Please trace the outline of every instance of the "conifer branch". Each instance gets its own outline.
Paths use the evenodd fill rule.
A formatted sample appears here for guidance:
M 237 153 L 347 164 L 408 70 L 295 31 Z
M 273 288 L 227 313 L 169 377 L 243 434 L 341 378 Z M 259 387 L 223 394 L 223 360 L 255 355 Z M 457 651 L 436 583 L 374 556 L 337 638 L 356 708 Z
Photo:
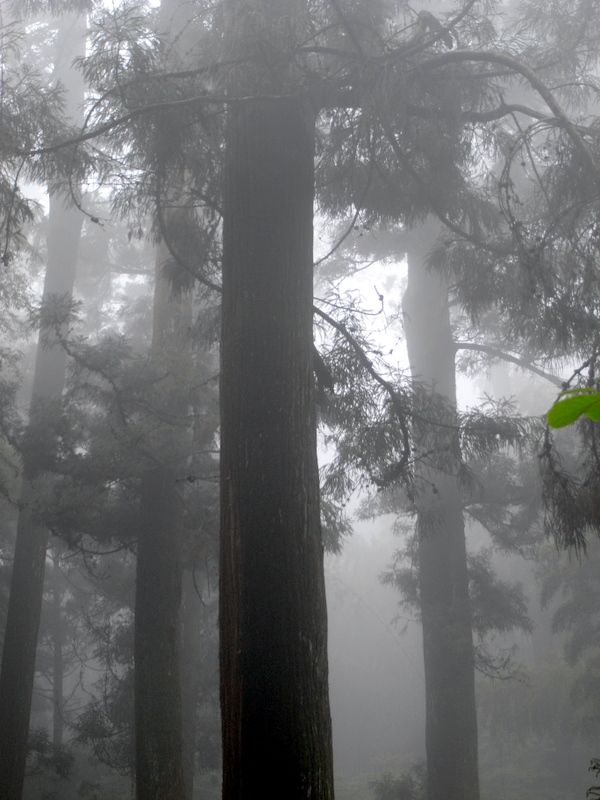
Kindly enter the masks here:
M 382 127 L 395 155 L 413 179 L 426 195 L 432 210 L 438 218 L 448 229 L 462 238 L 489 252 L 502 257 L 510 256 L 511 250 L 508 246 L 494 245 L 466 231 L 449 219 L 434 196 L 429 190 L 425 182 L 411 164 L 401 147 L 388 121 L 382 120 Z
M 554 96 L 552 92 L 538 76 L 535 71 L 507 53 L 492 51 L 479 51 L 460 50 L 434 55 L 418 65 L 419 71 L 434 69 L 451 64 L 471 61 L 497 64 L 505 67 L 525 78 L 544 101 L 560 125 L 568 135 L 589 169 L 594 176 L 596 184 L 600 187 L 600 169 L 592 153 L 584 141 L 577 126 L 571 121 Z
M 411 454 L 411 448 L 409 428 L 406 423 L 407 409 L 394 385 L 379 374 L 363 348 L 344 324 L 336 320 L 313 304 L 313 311 L 343 336 L 353 349 L 361 365 L 376 383 L 384 389 L 388 396 L 402 434 L 403 450 L 401 458 L 390 470 L 384 479 L 379 482 L 380 488 L 384 488 L 401 475 L 409 463 Z
M 467 342 L 455 342 L 455 346 L 457 350 L 463 350 L 478 351 L 499 359 L 512 363 L 541 377 L 558 387 L 564 387 L 564 382 L 558 377 L 541 369 L 528 360 L 511 354 L 489 345 Z

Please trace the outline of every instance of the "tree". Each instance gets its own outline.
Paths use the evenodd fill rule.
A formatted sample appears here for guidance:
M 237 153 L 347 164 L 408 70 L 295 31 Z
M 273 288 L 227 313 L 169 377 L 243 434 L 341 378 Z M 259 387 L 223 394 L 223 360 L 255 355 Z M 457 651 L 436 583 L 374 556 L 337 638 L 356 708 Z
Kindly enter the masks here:
M 223 276 L 221 359 L 221 516 L 220 610 L 224 799 L 233 800 L 257 796 L 267 790 L 290 798 L 333 797 L 332 751 L 327 679 L 326 620 L 312 370 L 312 251 L 315 115 L 308 99 L 288 92 L 297 82 L 291 49 L 306 36 L 305 5 L 298 0 L 263 0 L 229 7 L 228 45 L 244 63 L 229 83 L 230 97 L 254 95 L 250 102 L 232 102 L 228 112 L 224 185 Z
M 188 785 L 184 782 L 183 723 L 181 693 L 182 622 L 179 615 L 182 599 L 183 547 L 186 471 L 191 445 L 205 446 L 214 434 L 213 416 L 209 415 L 195 436 L 194 442 L 190 441 L 189 406 L 191 398 L 191 381 L 194 371 L 190 342 L 192 314 L 192 296 L 190 292 L 175 296 L 165 276 L 168 251 L 163 241 L 157 251 L 151 360 L 158 377 L 159 391 L 155 391 L 153 413 L 168 422 L 141 477 L 139 533 L 137 543 L 136 596 L 134 629 L 135 669 L 136 790 L 138 798 L 160 797 L 181 800 L 192 790 L 193 772 L 187 771 Z M 197 658 L 198 653 L 186 654 Z
M 537 155 L 525 155 L 535 123 L 523 133 L 508 134 L 506 123 L 496 125 L 507 138 L 505 173 L 501 179 L 475 188 L 465 180 L 468 168 L 479 168 L 470 156 L 481 142 L 477 128 L 484 119 L 477 108 L 476 92 L 483 87 L 484 71 L 472 70 L 470 92 L 465 73 L 460 69 L 431 84 L 426 73 L 435 65 L 484 62 L 501 65 L 524 77 L 546 102 L 565 133 L 569 157 L 588 167 L 590 177 L 596 172 L 593 156 L 536 72 L 527 65 L 528 54 L 520 61 L 508 53 L 500 53 L 487 41 L 488 48 L 459 48 L 452 52 L 424 55 L 418 77 L 407 67 L 400 77 L 404 102 L 391 106 L 391 93 L 379 99 L 378 120 L 384 133 L 378 138 L 377 125 L 365 119 L 362 149 L 356 145 L 355 118 L 341 119 L 339 128 L 347 124 L 349 147 L 358 164 L 346 185 L 363 219 L 405 221 L 407 226 L 421 220 L 427 210 L 435 212 L 449 230 L 440 249 L 449 252 L 456 237 L 493 252 L 497 271 L 482 271 L 475 248 L 453 276 L 447 261 L 443 265 L 450 281 L 458 274 L 460 296 L 467 308 L 476 306 L 476 290 L 487 281 L 488 303 L 496 302 L 504 312 L 512 303 L 514 323 L 521 309 L 519 331 L 531 330 L 540 323 L 531 312 L 531 283 L 525 292 L 529 302 L 527 317 L 522 299 L 512 298 L 518 293 L 508 285 L 520 268 L 523 282 L 541 278 L 540 241 L 548 243 L 533 221 L 534 207 L 530 227 L 522 221 L 517 190 L 509 172 L 519 153 L 524 168 L 530 158 L 533 171 L 540 169 Z M 406 407 L 405 415 L 414 417 L 411 427 L 415 452 L 398 436 L 387 438 L 390 456 L 396 456 L 396 467 L 374 474 L 381 487 L 408 471 L 415 460 L 414 477 L 425 484 L 411 494 L 420 519 L 419 555 L 421 602 L 425 638 L 426 680 L 431 682 L 427 755 L 434 749 L 435 733 L 445 738 L 445 744 L 436 748 L 441 757 L 428 759 L 430 796 L 477 796 L 476 749 L 476 723 L 473 698 L 472 651 L 467 590 L 468 580 L 461 505 L 457 487 L 445 472 L 455 473 L 460 460 L 459 440 L 450 431 L 459 429 L 452 413 L 455 397 L 447 410 L 438 402 L 442 425 L 448 425 L 446 447 L 437 449 L 425 433 L 422 410 Z M 439 331 L 447 321 L 445 292 L 442 285 L 426 294 L 423 277 L 419 284 L 427 300 L 421 303 L 420 312 L 405 305 L 409 358 L 426 384 L 437 383 L 439 394 L 453 397 L 454 346 L 449 333 Z M 451 724 L 469 715 L 468 735 L 453 736 L 452 726 L 441 723 L 448 708 L 470 682 L 469 702 L 459 702 L 455 713 L 447 715 Z M 452 661 L 452 653 L 462 652 L 462 664 L 458 670 L 439 669 L 436 676 L 449 683 L 436 695 L 434 666 L 427 656 L 439 645 L 437 664 Z M 443 639 L 450 627 L 443 625 L 433 633 L 436 614 L 429 615 L 428 602 L 436 600 L 446 621 L 453 613 L 452 641 Z M 510 232 L 488 200 L 496 182 L 511 227 Z M 496 90 L 501 98 L 498 120 L 504 118 L 506 87 L 488 84 L 484 106 Z M 544 286 L 545 319 L 558 307 Z M 505 278 L 504 294 L 490 301 L 500 273 Z M 457 774 L 456 766 L 471 766 L 468 788 Z M 389 145 L 398 161 L 395 169 L 387 159 L 382 145 Z M 441 526 L 440 519 L 445 521 L 445 536 L 434 537 L 430 531 Z M 411 267 L 409 254 L 409 293 L 418 273 Z M 463 125 L 468 119 L 473 126 L 470 137 L 465 136 Z M 362 452 L 355 459 L 364 468 L 369 460 Z M 436 776 L 445 754 L 455 754 Z M 487 128 L 490 138 L 500 147 L 503 141 Z M 474 324 L 480 324 L 482 303 L 474 316 Z M 421 324 L 420 336 L 411 337 L 410 331 Z M 584 44 L 582 29 L 573 46 Z M 330 169 L 327 192 L 333 193 Z M 453 747 L 465 747 L 459 758 Z M 439 345 L 426 352 L 432 339 Z M 411 79 L 421 92 L 413 94 Z M 527 116 L 531 111 L 521 104 L 520 109 Z M 449 103 L 463 111 L 450 112 Z M 414 192 L 401 193 L 408 184 Z M 362 434 L 347 437 L 357 442 Z M 362 438 L 373 442 L 376 434 Z M 456 682 L 449 688 L 453 671 Z
M 170 417 L 173 442 L 142 474 L 140 502 L 140 525 L 137 546 L 136 591 L 134 632 L 135 692 L 136 797 L 141 800 L 159 797 L 163 800 L 183 800 L 186 795 L 184 776 L 180 661 L 181 657 L 182 541 L 184 502 L 181 478 L 186 453 L 185 442 L 188 408 L 187 388 L 192 367 L 189 332 L 192 320 L 192 290 L 174 293 L 167 280 L 165 266 L 170 260 L 167 244 L 162 240 L 157 249 L 154 292 L 153 332 L 151 358 L 158 372 L 163 372 L 163 387 L 155 412 Z M 178 66 L 176 55 L 183 45 L 180 40 L 190 22 L 188 13 L 182 14 L 182 4 L 162 1 L 158 23 L 166 27 L 164 47 L 170 49 L 164 64 L 172 69 Z M 185 194 L 185 184 L 181 172 L 178 181 L 164 179 L 168 169 L 161 152 L 160 129 L 157 125 L 157 173 L 163 176 L 163 191 L 172 205 L 177 197 Z M 168 221 L 177 224 L 177 216 L 186 215 L 187 208 L 169 208 Z
M 7 800 L 20 800 L 25 771 L 26 752 L 37 640 L 42 600 L 48 533 L 35 517 L 36 481 L 43 480 L 43 467 L 37 461 L 39 454 L 32 448 L 23 454 L 23 480 L 20 498 L 21 509 L 18 524 L 0 679 L 0 723 L 4 732 L 0 746 L 0 782 Z M 53 301 L 71 294 L 75 277 L 78 245 L 83 218 L 77 209 L 65 207 L 65 196 L 54 186 L 50 196 L 49 229 L 47 244 L 47 261 L 43 301 L 47 310 L 42 322 L 37 353 L 28 436 L 32 440 L 37 440 L 49 423 L 47 411 L 59 408 L 65 380 L 66 354 L 59 344 L 51 308 Z M 85 18 L 75 15 L 63 29 L 56 43 L 56 79 L 63 79 L 69 87 L 69 113 L 75 118 L 83 101 L 83 84 L 79 76 L 72 72 L 71 61 L 80 52 L 84 42 Z
M 147 473 L 143 480 L 141 496 L 141 534 L 138 546 L 135 616 L 135 688 L 136 796 L 141 799 L 156 797 L 183 800 L 185 795 L 183 782 L 181 700 L 179 665 L 179 609 L 181 598 L 180 530 L 182 511 L 182 502 L 175 479 L 175 470 L 157 467 Z
M 116 129 L 124 142 L 132 129 L 143 143 L 146 113 L 154 120 L 177 107 L 207 124 L 205 110 L 222 106 L 224 82 L 228 101 L 224 211 L 222 395 L 222 695 L 224 714 L 226 797 L 255 792 L 264 775 L 264 752 L 282 762 L 292 796 L 305 785 L 322 794 L 330 794 L 330 744 L 326 692 L 325 635 L 311 378 L 310 279 L 315 109 L 336 108 L 327 118 L 333 163 L 346 178 L 330 190 L 336 211 L 366 211 L 372 220 L 411 224 L 434 211 L 455 235 L 485 246 L 511 266 L 532 244 L 512 217 L 518 247 L 505 248 L 506 232 L 486 243 L 485 203 L 471 213 L 470 176 L 480 162 L 472 158 L 473 149 L 487 156 L 503 137 L 491 133 L 488 124 L 519 113 L 539 123 L 540 112 L 505 103 L 506 74 L 523 76 L 542 97 L 570 155 L 593 172 L 595 164 L 581 135 L 532 68 L 497 48 L 504 42 L 469 3 L 444 25 L 427 11 L 417 15 L 412 31 L 388 20 L 384 3 L 313 5 L 265 0 L 224 6 L 226 50 L 179 74 L 142 71 L 153 60 L 132 34 L 118 41 L 116 70 L 106 55 L 108 85 L 100 79 L 90 121 L 96 128 L 79 136 L 79 144 Z M 399 391 L 382 379 L 397 430 L 397 478 L 410 463 L 410 438 Z M 205 79 L 172 100 L 167 89 L 204 74 Z M 136 148 L 123 147 L 123 163 L 138 168 Z M 517 133 L 508 147 L 512 159 L 526 138 Z M 539 71 L 546 64 L 533 50 L 523 52 Z M 361 364 L 372 376 L 373 366 L 363 354 Z M 119 81 L 124 62 L 131 80 Z M 512 210 L 515 196 L 508 191 L 504 198 Z M 154 179 L 145 170 L 139 183 Z
M 437 226 L 421 227 L 410 236 L 407 248 L 408 283 L 403 302 L 405 334 L 412 376 L 419 384 L 416 392 L 431 394 L 447 403 L 450 411 L 445 434 L 424 420 L 415 419 L 413 430 L 415 455 L 428 454 L 416 467 L 415 481 L 421 485 L 416 496 L 420 611 L 422 621 L 426 692 L 426 738 L 428 794 L 431 798 L 443 796 L 451 800 L 477 800 L 479 793 L 477 722 L 475 702 L 473 629 L 462 500 L 457 480 L 460 446 L 450 414 L 456 412 L 455 349 L 450 323 L 447 290 L 439 276 L 427 271 L 426 257 Z

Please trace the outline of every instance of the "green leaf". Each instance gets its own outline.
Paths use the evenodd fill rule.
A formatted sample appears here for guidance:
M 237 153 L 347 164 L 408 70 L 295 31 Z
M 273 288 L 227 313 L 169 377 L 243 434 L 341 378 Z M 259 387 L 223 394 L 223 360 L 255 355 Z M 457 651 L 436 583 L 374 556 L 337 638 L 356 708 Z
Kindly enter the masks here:
M 585 412 L 586 416 L 593 421 L 600 422 L 600 402 L 596 402 L 594 405 Z
M 562 400 L 557 401 L 547 414 L 548 423 L 551 427 L 558 428 L 572 424 L 584 414 L 593 420 L 600 421 L 600 392 L 594 392 L 590 394 L 580 394 L 571 396 Z

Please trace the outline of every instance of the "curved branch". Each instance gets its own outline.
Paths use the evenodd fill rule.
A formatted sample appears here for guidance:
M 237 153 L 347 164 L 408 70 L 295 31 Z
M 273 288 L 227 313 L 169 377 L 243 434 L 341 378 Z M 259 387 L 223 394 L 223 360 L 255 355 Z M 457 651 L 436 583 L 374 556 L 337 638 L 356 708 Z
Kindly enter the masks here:
M 518 113 L 540 120 L 551 120 L 555 119 L 543 113 L 536 110 L 520 104 L 506 104 L 502 99 L 499 106 L 488 111 L 477 112 L 473 111 L 465 111 L 460 114 L 460 118 L 463 122 L 478 123 L 492 122 L 503 118 L 508 115 Z M 422 107 L 409 103 L 406 107 L 406 112 L 422 119 L 441 119 L 445 116 L 439 109 Z
M 465 342 L 455 342 L 455 346 L 456 350 L 467 350 L 481 352 L 493 357 L 512 363 L 541 377 L 553 384 L 559 387 L 563 387 L 564 383 L 561 379 L 551 373 L 545 371 L 523 358 L 508 353 L 492 346 L 481 344 Z
M 471 61 L 496 64 L 506 67 L 525 78 L 533 88 L 540 96 L 569 136 L 595 178 L 596 182 L 600 188 L 600 170 L 593 155 L 585 143 L 577 127 L 571 120 L 554 97 L 551 91 L 532 69 L 508 54 L 494 51 L 477 51 L 459 50 L 439 54 L 429 58 L 418 65 L 419 71 L 434 69 L 451 64 Z
M 299 96 L 296 92 L 283 94 L 243 96 L 239 97 L 227 97 L 223 95 L 209 94 L 174 100 L 166 100 L 137 107 L 128 112 L 89 131 L 83 132 L 79 135 L 48 146 L 29 150 L 14 149 L 14 154 L 27 157 L 52 153 L 81 143 L 96 138 L 145 114 L 154 112 L 186 107 L 196 104 L 200 105 L 205 104 L 231 104 L 265 101 L 276 102 Z

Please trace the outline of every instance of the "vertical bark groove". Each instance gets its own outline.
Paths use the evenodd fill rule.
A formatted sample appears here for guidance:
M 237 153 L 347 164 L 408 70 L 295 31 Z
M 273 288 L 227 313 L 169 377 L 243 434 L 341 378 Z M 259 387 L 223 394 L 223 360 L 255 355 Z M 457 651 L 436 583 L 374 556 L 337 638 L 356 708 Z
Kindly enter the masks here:
M 272 793 L 294 800 L 311 797 L 327 800 L 332 796 L 331 728 L 327 689 L 326 617 L 318 493 L 318 476 L 312 378 L 312 252 L 314 113 L 301 100 L 257 101 L 229 110 L 225 183 L 221 408 L 221 471 L 222 479 L 220 624 L 221 638 L 221 690 L 224 760 L 224 799 L 241 800 Z

